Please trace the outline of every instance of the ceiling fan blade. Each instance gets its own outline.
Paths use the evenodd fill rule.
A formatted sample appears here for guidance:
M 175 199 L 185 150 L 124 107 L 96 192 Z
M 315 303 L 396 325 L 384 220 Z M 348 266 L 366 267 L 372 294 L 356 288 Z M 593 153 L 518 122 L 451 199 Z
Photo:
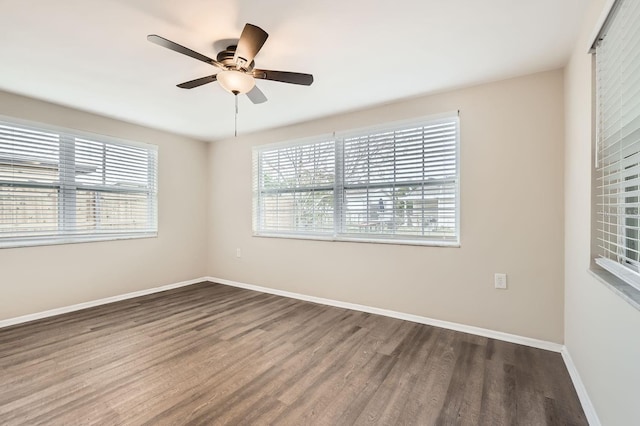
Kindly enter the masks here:
M 247 68 L 264 44 L 268 37 L 268 34 L 260 28 L 254 25 L 247 23 L 244 28 L 235 51 L 234 61 L 238 66 Z
M 191 89 L 217 80 L 217 75 L 210 75 L 212 76 L 208 76 L 196 79 L 182 83 L 177 85 L 177 87 L 185 89 Z
M 177 52 L 183 54 L 212 65 L 222 68 L 224 68 L 222 64 L 215 60 L 192 50 L 174 42 L 157 35 L 153 34 L 147 36 L 147 40 L 153 43 Z
M 263 92 L 256 86 L 254 86 L 253 89 L 246 93 L 247 97 L 251 100 L 252 103 L 257 104 L 263 103 L 267 101 L 267 99 Z
M 268 70 L 254 69 L 253 74 L 254 78 L 270 80 L 288 83 L 301 85 L 305 85 L 310 86 L 313 82 L 313 75 L 309 74 L 293 72 L 278 71 Z

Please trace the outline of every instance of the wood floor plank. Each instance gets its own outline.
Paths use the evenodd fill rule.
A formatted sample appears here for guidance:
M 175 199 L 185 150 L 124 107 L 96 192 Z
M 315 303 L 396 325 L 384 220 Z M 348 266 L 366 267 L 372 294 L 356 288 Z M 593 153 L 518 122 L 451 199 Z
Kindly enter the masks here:
M 355 423 L 360 424 L 395 424 L 400 416 L 412 390 L 414 376 L 419 373 L 425 359 L 429 356 L 433 343 L 438 337 L 433 327 L 413 324 L 411 328 L 411 332 L 407 334 L 400 344 L 391 355 L 398 358 L 398 362 L 394 366 L 374 395 Z
M 455 340 L 458 334 L 448 330 L 438 330 L 438 337 L 434 344 L 430 355 L 421 367 L 413 386 L 413 390 L 410 394 L 398 422 L 400 424 L 435 424 L 444 404 L 450 382 L 455 369 L 456 359 L 454 349 Z
M 354 424 L 447 425 L 587 425 L 586 419 L 560 354 L 435 327 L 210 283 L 203 283 L 0 329 L 0 425 L 160 425 L 201 424 L 350 425 Z
M 477 391 L 482 388 L 484 377 L 484 350 L 477 344 L 463 340 L 458 342 L 456 364 L 446 394 L 442 409 L 435 424 L 446 424 L 452 420 L 461 425 L 478 425 L 480 414 L 481 392 Z

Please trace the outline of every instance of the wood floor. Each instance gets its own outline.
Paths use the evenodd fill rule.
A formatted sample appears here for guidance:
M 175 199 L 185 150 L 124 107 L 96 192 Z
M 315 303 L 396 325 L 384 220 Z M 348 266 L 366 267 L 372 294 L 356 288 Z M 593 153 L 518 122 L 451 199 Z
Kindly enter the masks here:
M 587 423 L 560 354 L 453 331 L 209 283 L 203 283 L 0 330 L 0 425 L 83 425 L 94 424 L 117 425 L 206 424 L 345 425 L 358 424 L 405 425 L 583 425 Z

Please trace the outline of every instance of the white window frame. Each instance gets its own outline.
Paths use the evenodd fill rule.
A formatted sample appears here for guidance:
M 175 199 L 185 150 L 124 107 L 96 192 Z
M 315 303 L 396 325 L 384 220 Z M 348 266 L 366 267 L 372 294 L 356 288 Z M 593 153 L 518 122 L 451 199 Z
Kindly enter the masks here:
M 253 147 L 253 236 L 260 237 L 266 237 L 358 242 L 451 247 L 460 247 L 460 134 L 459 111 L 447 113 L 389 123 L 307 138 Z M 455 204 L 455 236 L 447 240 L 442 240 L 426 237 L 416 237 L 394 234 L 353 234 L 345 231 L 345 213 L 343 209 L 344 205 L 341 201 L 345 191 L 343 159 L 344 139 L 349 137 L 369 135 L 375 132 L 383 132 L 418 126 L 437 124 L 454 120 L 456 125 L 455 146 L 455 178 L 451 179 L 455 192 L 453 200 Z M 263 185 L 259 180 L 262 175 L 260 171 L 260 156 L 263 151 L 294 146 L 299 146 L 333 140 L 335 144 L 335 175 L 333 192 L 334 200 L 334 222 L 333 232 L 329 233 L 304 232 L 296 231 L 270 231 L 261 229 L 260 222 L 262 218 L 260 189 Z
M 59 161 L 58 182 L 51 184 L 3 182 L 7 185 L 29 188 L 48 188 L 58 190 L 58 222 L 57 231 L 44 235 L 3 236 L 0 232 L 0 248 L 11 248 L 101 241 L 157 237 L 158 231 L 158 146 L 71 129 L 0 115 L 0 123 L 31 131 L 54 133 L 59 136 Z M 149 154 L 148 165 L 148 184 L 146 190 L 108 187 L 100 187 L 96 185 L 85 185 L 75 182 L 75 139 L 88 140 L 111 145 L 144 149 Z M 75 231 L 76 215 L 75 204 L 78 191 L 96 191 L 108 193 L 147 193 L 147 217 L 150 227 L 138 230 L 97 230 L 92 233 Z M 103 170 L 105 170 L 106 157 L 103 157 Z
M 631 291 L 640 292 L 640 264 L 637 259 L 628 258 L 628 250 L 637 251 L 640 240 L 637 228 L 633 236 L 628 235 L 629 229 L 634 227 L 628 223 L 628 218 L 640 220 L 640 215 L 630 216 L 627 212 L 629 200 L 625 193 L 634 187 L 638 187 L 638 178 L 633 179 L 626 188 L 623 181 L 613 182 L 616 174 L 622 179 L 625 173 L 620 168 L 629 169 L 632 175 L 637 176 L 640 171 L 637 161 L 628 160 L 633 156 L 640 156 L 640 143 L 632 144 L 620 149 L 618 164 L 612 162 L 604 163 L 611 155 L 608 150 L 616 144 L 620 145 L 623 139 L 617 139 L 608 146 L 603 140 L 603 107 L 600 100 L 602 84 L 599 72 L 598 52 L 603 41 L 613 25 L 624 28 L 634 28 L 639 31 L 633 22 L 622 22 L 633 20 L 623 15 L 629 3 L 624 0 L 617 0 L 610 3 L 607 12 L 590 51 L 596 55 L 596 93 L 595 97 L 596 113 L 596 139 L 593 187 L 593 197 L 595 205 L 594 233 L 592 237 L 594 249 L 593 258 L 594 264 L 621 280 L 625 284 L 632 287 Z M 614 166 L 618 172 L 607 177 L 604 170 Z M 620 114 L 619 119 L 631 110 L 624 110 L 623 102 L 619 102 Z M 640 61 L 640 57 L 628 58 L 623 55 L 620 60 Z M 615 76 L 622 81 L 623 75 L 620 70 Z M 637 190 L 633 190 L 630 196 L 638 198 Z M 634 202 L 637 213 L 640 203 Z M 640 10 L 636 4 L 636 15 Z M 616 214 L 610 212 L 617 207 Z M 623 64 L 619 63 L 619 69 L 623 68 Z M 617 64 L 607 63 L 608 67 Z M 635 248 L 628 245 L 635 244 Z M 623 166 L 630 162 L 628 167 Z

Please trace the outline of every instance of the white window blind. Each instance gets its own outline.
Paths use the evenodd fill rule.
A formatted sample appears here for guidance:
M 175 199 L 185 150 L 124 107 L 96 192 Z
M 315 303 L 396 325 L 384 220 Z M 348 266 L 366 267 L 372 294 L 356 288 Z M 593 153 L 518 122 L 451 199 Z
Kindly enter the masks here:
M 277 148 L 267 148 L 260 151 L 258 164 L 259 171 L 254 172 L 254 176 L 259 176 L 260 194 L 259 202 L 260 212 L 258 226 L 261 231 L 288 234 L 307 234 L 332 235 L 334 227 L 335 144 L 332 139 Z
M 414 125 L 344 137 L 344 233 L 357 235 L 414 237 L 445 241 L 457 241 L 456 219 L 457 169 L 457 119 Z
M 293 235 L 348 240 L 382 241 L 427 244 L 455 245 L 459 242 L 458 221 L 458 159 L 459 123 L 457 115 L 441 119 L 428 119 L 343 133 L 321 139 L 257 148 L 254 153 L 254 233 L 258 235 L 289 236 Z
M 0 247 L 5 247 L 153 236 L 157 234 L 157 148 L 150 145 L 136 144 L 94 135 L 90 136 L 38 124 L 2 119 L 0 123 Z
M 595 47 L 596 65 L 598 133 L 597 138 L 597 186 L 595 191 L 597 200 L 597 236 L 599 252 L 596 263 L 640 289 L 639 227 L 640 187 L 640 25 L 640 2 L 624 0 L 617 2 L 602 31 Z

